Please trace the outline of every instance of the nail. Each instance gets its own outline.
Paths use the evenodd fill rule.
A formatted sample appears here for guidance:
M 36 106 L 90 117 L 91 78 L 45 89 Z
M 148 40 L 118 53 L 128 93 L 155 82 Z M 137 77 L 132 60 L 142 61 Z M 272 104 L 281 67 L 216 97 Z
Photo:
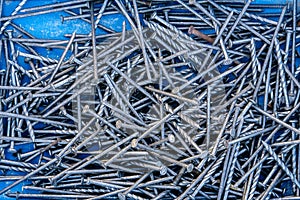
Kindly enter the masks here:
M 97 24 L 100 22 L 100 18 L 101 19 L 108 4 L 108 0 L 105 0 L 102 5 L 100 10 L 99 11 L 95 21 L 95 25 L 94 28 L 96 29 Z M 93 10 L 92 7 L 91 10 Z
M 189 4 L 191 4 L 195 6 L 206 15 L 216 23 L 220 26 L 222 25 L 220 21 L 208 12 L 205 8 L 200 5 L 202 4 L 200 4 L 195 0 L 189 0 Z
M 260 160 L 249 170 L 234 184 L 234 187 L 238 187 L 246 178 L 254 172 L 254 170 L 255 170 L 262 165 L 262 163 L 268 159 L 268 158 L 269 157 L 265 156 Z M 256 153 L 255 155 L 257 155 Z
M 201 190 L 201 189 L 207 182 L 212 176 L 218 168 L 219 168 L 223 161 L 225 157 L 225 155 L 223 152 L 218 159 L 217 159 L 213 162 L 206 168 L 203 170 L 207 172 L 205 173 L 204 171 L 204 177 L 203 177 L 201 182 L 199 183 L 197 187 L 192 194 L 191 197 L 196 197 L 196 196 Z M 200 175 L 199 176 L 200 178 Z
M 278 21 L 278 25 L 277 25 L 273 36 L 272 39 L 270 46 L 268 51 L 264 62 L 262 68 L 262 72 L 266 71 L 266 68 L 269 61 L 269 59 L 271 55 L 275 40 L 280 28 L 281 23 L 282 25 L 283 19 L 286 11 L 286 7 L 287 6 L 283 7 L 280 17 Z M 257 97 L 258 91 L 262 81 L 264 74 L 265 73 L 261 73 L 257 82 L 253 97 L 254 100 Z
M 254 34 L 262 40 L 268 44 L 270 44 L 270 41 L 263 36 L 263 35 L 256 31 L 251 27 L 246 24 L 242 21 L 239 20 L 238 23 L 242 25 L 244 27 L 249 31 Z M 229 12 L 225 10 L 219 5 L 213 1 L 211 0 L 207 0 L 208 2 L 221 11 L 227 15 L 229 14 Z M 235 21 L 235 25 L 237 21 L 237 18 L 235 17 L 233 17 Z M 229 38 L 226 40 L 225 38 L 224 42 L 226 43 L 227 42 Z M 242 17 L 241 12 L 238 17 Z M 248 3 L 251 1 L 252 0 L 249 0 Z M 245 5 L 244 8 L 246 8 Z M 230 29 L 233 30 L 235 29 Z
M 213 25 L 207 20 L 203 17 L 197 12 L 193 9 L 191 8 L 186 4 L 182 1 L 180 0 L 175 0 L 184 7 L 195 15 L 200 19 L 206 23 L 208 25 L 213 28 Z
M 297 12 L 299 12 L 299 10 L 297 10 L 297 6 L 299 7 L 299 5 L 296 5 L 298 3 L 293 2 L 292 21 L 293 26 L 292 29 L 293 33 L 292 34 L 292 54 L 291 67 L 291 71 L 293 75 L 295 75 L 296 65 L 295 55 L 296 43 L 296 38 L 297 18 Z M 294 86 L 292 82 L 291 84 L 291 91 L 293 94 L 294 90 Z M 289 39 L 287 36 L 286 42 L 288 38 Z M 298 21 L 298 25 L 299 27 L 299 23 Z
M 187 133 L 179 126 L 174 122 L 172 124 L 183 137 L 187 142 L 188 140 L 188 143 L 194 147 L 200 154 L 203 154 L 204 153 L 199 147 Z
M 267 18 L 261 17 L 261 16 L 246 12 L 245 11 L 244 15 L 250 18 L 261 21 L 262 22 L 268 23 L 276 26 L 277 24 L 277 22 L 273 20 Z M 238 14 L 241 12 L 238 10 L 230 7 L 224 6 L 226 5 L 221 5 L 222 8 L 229 11 L 233 11 L 234 13 Z
M 227 42 L 228 40 L 231 36 L 234 30 L 240 21 L 242 17 L 251 3 L 253 1 L 251 0 L 247 0 L 247 1 L 242 10 L 239 14 L 237 18 L 232 26 L 225 39 L 224 42 Z
M 0 21 L 5 21 L 17 19 L 22 18 L 34 16 L 44 14 L 55 12 L 61 11 L 67 9 L 71 9 L 69 10 L 79 8 L 86 6 L 84 7 L 88 7 L 88 1 L 87 3 L 83 3 L 78 5 L 71 6 L 59 8 L 49 9 L 51 10 L 46 10 L 35 12 L 25 14 L 21 14 L 12 16 L 4 17 L 1 18 Z M 85 0 L 84 2 L 86 2 Z
M 76 34 L 76 32 L 73 32 L 73 33 L 63 53 L 60 58 L 59 62 L 58 63 L 53 71 L 52 75 L 51 76 L 48 81 L 48 84 L 50 84 L 54 78 L 57 72 L 66 56 L 68 51 L 70 48 L 75 38 Z
M 120 120 L 119 119 L 116 123 L 116 128 L 118 129 L 122 128 L 127 129 L 132 129 L 140 131 L 146 131 L 147 129 L 143 127 L 135 125 L 136 124 L 128 124 L 124 123 Z
M 94 2 L 92 2 L 90 3 L 91 9 L 90 8 L 91 12 L 91 30 L 92 44 L 93 62 L 93 66 L 94 78 L 97 82 L 98 80 L 98 72 L 97 67 L 98 69 L 97 61 L 97 57 L 96 44 L 95 31 L 96 27 L 94 17 Z
M 68 198 L 83 199 L 95 197 L 92 195 L 76 195 L 58 194 L 29 194 L 11 193 L 7 193 L 6 196 L 18 199 L 21 198 L 30 198 L 47 199 L 51 198 L 56 199 L 63 198 L 70 199 Z
M 269 198 L 267 197 L 271 194 L 270 193 L 274 187 L 275 187 L 278 182 L 279 178 L 280 180 L 282 175 L 282 170 L 280 170 L 274 178 L 267 189 L 257 198 L 262 199 Z
M 180 200 L 184 198 L 189 192 L 191 190 L 196 186 L 207 172 L 211 167 L 213 164 L 212 162 L 202 173 L 201 172 L 199 176 L 198 174 L 198 177 L 194 179 L 193 180 L 191 184 L 189 186 L 181 195 L 176 198 L 178 200 Z
M 163 11 L 165 18 L 165 19 L 168 23 L 170 20 L 169 19 L 169 15 L 170 9 L 166 10 L 165 8 Z
M 171 158 L 164 155 L 161 155 L 154 152 L 148 152 L 151 154 L 155 157 L 159 159 L 160 159 L 164 160 L 173 164 L 175 164 L 179 166 L 184 167 L 187 171 L 188 172 L 192 172 L 194 168 L 194 165 L 190 163 L 191 164 L 187 164 L 183 163 Z
M 153 172 L 149 172 L 139 178 L 134 184 L 125 191 L 123 193 L 119 193 L 118 195 L 119 199 L 123 200 L 127 198 L 125 197 L 133 190 L 143 181 Z
M 198 105 L 198 102 L 196 100 L 185 98 L 186 97 L 179 96 L 175 94 L 171 93 L 156 89 L 155 88 L 146 86 L 145 88 L 148 90 L 161 94 L 172 97 L 185 102 L 190 103 L 194 105 Z
M 188 36 L 184 33 L 171 24 L 159 17 L 155 11 L 153 14 L 152 12 L 151 19 L 154 19 L 166 26 L 166 27 L 172 31 L 177 35 L 178 35 L 183 38 L 188 40 L 191 41 L 190 37 Z M 145 19 L 144 21 L 146 22 Z M 169 34 L 170 36 L 170 31 Z M 146 24 L 147 26 L 147 23 Z
M 124 42 L 125 41 L 126 33 L 126 21 L 123 21 L 122 26 L 122 31 L 121 42 Z M 121 48 L 121 51 L 124 52 L 124 44 Z M 129 63 L 129 60 L 128 61 Z
M 272 149 L 266 142 L 262 141 L 262 145 L 263 144 L 265 148 L 278 164 L 282 169 L 282 170 L 286 172 L 286 173 L 291 179 L 293 183 L 295 183 L 298 188 L 300 188 L 300 184 L 296 178 L 294 174 L 292 174 L 292 173 L 284 163 Z
M 286 107 L 289 108 L 290 106 L 288 94 L 287 90 L 287 86 L 284 72 L 284 68 L 282 58 L 281 51 L 278 39 L 276 37 L 274 42 L 275 48 L 275 50 L 277 58 L 279 69 L 280 75 L 281 87 L 279 89 L 279 97 L 281 96 L 282 90 L 284 94 Z
M 268 113 L 253 105 L 251 106 L 259 112 L 273 120 L 283 126 L 297 133 L 300 133 L 300 131 L 297 129 L 286 123 L 285 122 L 274 117 Z
M 123 110 L 127 110 L 125 109 L 125 105 L 122 105 L 122 103 L 121 99 L 123 100 L 134 115 L 143 123 L 144 123 L 142 118 L 133 107 L 127 99 L 126 97 L 120 89 L 112 79 L 106 74 L 105 73 L 104 78 L 109 86 L 112 92 L 116 97 L 117 100 L 121 107 L 123 107 Z
M 168 129 L 169 127 L 172 132 L 176 137 L 180 143 L 186 150 L 190 155 L 194 156 L 194 155 L 193 151 L 192 151 L 187 143 L 178 133 L 173 126 L 170 125 L 172 124 L 167 123 Z M 177 151 L 179 150 L 177 147 L 175 151 L 181 154 L 181 156 L 182 154 L 183 156 L 182 151 Z
M 230 65 L 232 63 L 232 59 L 229 57 L 225 46 L 222 37 L 219 42 L 220 42 L 220 45 L 222 49 L 224 57 L 225 57 L 225 59 L 223 63 L 225 65 Z
M 145 95 L 155 103 L 157 103 L 157 101 L 145 90 L 140 86 L 137 84 L 129 77 L 124 73 L 114 66 L 112 63 L 108 62 L 107 64 L 119 74 L 124 78 L 131 84 L 134 86 Z
M 192 26 L 190 26 L 188 32 L 190 34 L 192 34 L 198 36 L 198 37 L 203 39 L 212 44 L 214 43 L 214 39 L 207 35 L 197 30 Z

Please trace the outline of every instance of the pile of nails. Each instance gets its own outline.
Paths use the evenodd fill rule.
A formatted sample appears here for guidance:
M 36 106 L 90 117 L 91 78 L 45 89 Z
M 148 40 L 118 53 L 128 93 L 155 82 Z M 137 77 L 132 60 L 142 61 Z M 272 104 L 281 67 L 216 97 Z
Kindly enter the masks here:
M 258 4 L 249 0 L 245 1 L 181 0 L 165 1 L 157 0 L 141 1 L 135 0 L 69 1 L 27 8 L 26 0 L 22 0 L 10 16 L 0 17 L 1 25 L 0 55 L 3 70 L 0 75 L 0 194 L 9 197 L 23 199 L 227 199 L 271 199 L 276 198 L 289 199 L 300 195 L 300 159 L 299 100 L 300 94 L 299 71 L 299 53 L 300 39 L 296 4 L 270 5 Z M 36 38 L 13 21 L 16 19 L 34 17 L 49 13 L 67 12 L 60 23 L 78 19 L 90 24 L 90 32 L 84 35 L 73 32 L 66 33 L 65 39 L 59 40 Z M 111 16 L 111 20 L 122 16 L 121 32 L 101 24 L 102 16 Z M 56 59 L 46 56 L 40 52 L 54 52 L 58 50 L 63 53 Z M 97 34 L 98 30 L 106 31 L 104 35 Z

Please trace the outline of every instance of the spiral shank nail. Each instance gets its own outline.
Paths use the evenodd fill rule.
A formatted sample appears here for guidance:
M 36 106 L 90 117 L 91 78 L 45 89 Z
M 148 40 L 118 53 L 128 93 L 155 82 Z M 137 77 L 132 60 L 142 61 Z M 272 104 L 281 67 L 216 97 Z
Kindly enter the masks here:
M 249 199 L 253 199 L 253 198 L 255 194 L 256 188 L 259 180 L 261 169 L 262 171 L 262 165 L 263 167 L 262 163 L 257 169 L 254 176 L 253 182 L 251 186 L 251 188 L 249 194 Z
M 29 111 L 30 111 L 37 105 L 39 100 L 41 99 L 37 98 L 33 100 L 32 103 L 29 104 L 28 112 Z
M 175 48 L 173 53 L 175 53 L 181 50 L 186 49 L 187 49 L 187 45 L 190 48 L 194 49 L 198 49 L 200 48 L 192 47 L 192 45 L 191 45 L 181 42 L 175 42 L 174 38 L 175 36 L 177 41 L 182 35 L 175 32 L 175 34 L 170 30 L 163 27 L 153 22 L 147 22 L 148 27 L 153 30 L 162 38 L 172 46 Z M 197 56 L 192 55 L 188 57 L 190 58 L 188 59 L 192 59 L 196 64 L 201 65 L 202 62 L 196 57 Z M 184 62 L 185 62 L 187 58 L 180 56 Z M 189 38 L 188 40 L 190 41 L 194 41 L 193 40 L 184 34 L 185 36 Z M 171 38 L 167 37 L 170 36 Z M 179 46 L 180 44 L 181 46 L 181 47 Z
M 178 131 L 190 145 L 191 144 L 194 142 L 190 136 L 179 126 L 174 122 L 173 124 Z
M 253 26 L 253 29 L 257 31 L 267 31 L 271 29 L 272 29 L 272 27 L 267 25 L 263 26 L 259 25 L 260 26 Z M 244 28 L 243 26 L 242 28 Z
M 46 133 L 55 134 L 59 134 L 74 135 L 78 133 L 78 132 L 77 130 L 67 129 L 63 130 L 44 130 L 46 131 L 41 130 L 37 130 L 34 132 L 41 133 Z
M 35 140 L 35 136 L 33 127 L 30 121 L 28 120 L 26 120 L 26 124 L 28 128 L 28 130 L 30 137 L 34 143 Z M 23 107 L 22 105 L 23 109 L 24 115 L 27 116 L 29 115 L 27 109 L 25 105 L 23 103 Z M 23 99 L 23 98 L 24 97 L 20 98 Z
M 195 197 L 201 189 L 209 180 L 215 173 L 218 168 L 220 167 L 223 162 L 224 159 L 226 155 L 225 153 L 222 153 L 221 157 L 220 157 L 212 167 L 207 173 L 204 177 L 202 181 L 200 182 L 198 186 L 193 193 L 192 196 Z
M 52 65 L 46 66 L 44 66 L 38 69 L 40 71 L 43 73 L 45 73 L 53 71 L 54 67 L 55 69 L 56 64 Z M 70 77 L 72 77 L 71 75 Z
M 275 49 L 278 62 L 278 63 L 280 70 L 280 76 L 283 77 L 284 77 L 284 78 L 284 79 L 281 79 L 282 81 L 286 79 L 285 78 L 285 76 L 282 75 L 284 75 L 283 72 L 284 74 L 283 66 L 282 57 L 281 53 L 280 44 L 278 40 L 279 39 L 275 39 Z
M 191 50 L 191 45 L 187 43 L 177 41 L 182 39 L 181 35 L 177 35 L 179 34 L 177 33 L 172 32 L 172 30 L 165 28 L 153 22 L 148 22 L 151 24 L 149 24 L 152 29 L 153 30 L 162 38 L 167 42 L 174 48 L 173 53 L 175 53 L 181 50 L 188 49 L 190 48 Z M 182 57 L 181 55 L 180 57 Z
M 289 52 L 285 52 L 284 55 L 283 62 L 285 66 L 287 65 L 289 57 Z
M 48 58 L 38 55 L 36 56 L 42 61 L 49 62 L 47 63 L 53 64 L 51 63 L 56 64 L 59 62 L 55 59 Z
M 196 42 L 191 38 L 189 37 L 185 34 L 181 32 L 180 33 L 180 34 L 175 32 L 175 33 L 163 27 L 156 24 L 161 30 L 163 32 L 164 32 L 171 37 L 172 41 L 172 46 L 174 42 L 175 43 L 181 45 L 183 49 L 189 49 L 190 51 L 195 50 L 199 50 L 199 47 L 196 46 L 191 43 Z M 199 65 L 201 65 L 202 61 L 200 59 L 199 61 L 199 56 L 193 55 L 189 55 L 189 57 L 187 58 L 184 56 L 179 56 L 182 57 L 184 61 L 184 59 L 191 59 L 191 60 Z M 182 39 L 186 40 L 192 42 L 190 43 L 186 43 L 181 41 Z M 175 49 L 178 51 L 181 49 Z M 174 53 L 176 53 L 175 51 Z
M 275 25 L 277 25 L 277 22 L 270 20 L 266 18 L 260 17 L 260 16 L 245 12 L 244 15 L 248 17 L 262 22 L 269 23 Z M 237 10 L 223 5 L 221 5 L 222 8 L 231 12 L 232 11 L 238 14 L 239 13 L 241 12 Z
M 103 101 L 104 102 L 106 102 L 107 101 L 109 97 L 111 92 L 109 88 L 110 87 L 106 87 L 104 94 Z M 100 112 L 99 116 L 103 116 L 102 115 L 104 111 L 105 107 L 104 103 L 103 105 L 102 103 L 99 109 L 99 114 Z
M 269 145 L 263 141 L 262 142 L 265 148 L 278 164 L 286 173 L 290 178 L 291 178 L 292 182 L 296 184 L 298 188 L 300 188 L 300 184 L 297 179 L 287 167 L 284 163 L 272 149 L 270 145 Z
M 176 28 L 177 27 L 170 24 L 168 24 L 168 28 L 172 31 L 177 35 L 189 41 L 193 41 L 193 39 L 192 39 L 187 35 L 178 29 Z M 169 33 L 171 33 L 170 30 Z M 168 30 L 167 28 L 166 30 Z
M 125 0 L 126 5 L 133 16 L 135 16 L 134 8 L 132 6 L 129 0 Z
M 35 169 L 39 166 L 36 164 L 28 163 L 24 162 L 20 162 L 20 163 L 22 166 L 23 167 Z
M 257 65 L 258 61 L 256 57 L 257 57 L 256 55 L 256 51 L 254 39 L 252 37 L 249 48 L 250 50 L 251 55 L 252 69 L 253 79 L 254 85 L 256 85 L 257 79 Z
M 18 51 L 18 53 L 17 54 L 26 58 L 26 57 L 29 58 L 35 59 L 37 60 L 44 61 L 51 64 L 57 63 L 59 62 L 55 59 L 47 58 L 43 56 L 39 55 L 33 55 L 21 52 L 22 51 Z
M 224 199 L 227 199 L 228 193 L 231 185 L 233 174 L 234 174 L 235 164 L 236 163 L 239 152 L 240 143 L 239 142 L 236 146 L 233 159 L 231 165 L 231 167 L 229 173 L 227 177 L 227 181 L 225 189 L 225 192 Z
M 294 20 L 284 7 L 278 20 L 279 13 L 265 13 L 264 9 L 273 8 L 267 5 L 253 4 L 248 8 L 251 0 L 235 2 L 231 0 L 205 1 L 203 7 L 194 0 L 160 1 L 121 0 L 111 1 L 107 0 L 91 2 L 76 1 L 34 6 L 27 11 L 20 10 L 27 0 L 19 0 L 9 14 L 1 18 L 0 33 L 6 31 L 8 37 L 0 41 L 0 54 L 9 68 L 0 71 L 0 127 L 0 170 L 9 174 L 9 170 L 27 173 L 17 177 L 0 177 L 3 181 L 10 180 L 15 182 L 0 189 L 0 195 L 22 183 L 40 187 L 35 189 L 45 193 L 38 194 L 29 192 L 18 197 L 65 198 L 71 197 L 98 199 L 102 198 L 139 199 L 147 198 L 160 199 L 255 199 L 258 193 L 267 188 L 261 196 L 268 198 L 285 196 L 278 187 L 287 175 L 292 178 L 294 194 L 299 194 L 297 146 L 274 147 L 250 142 L 260 134 L 268 142 L 283 142 L 297 140 L 295 124 L 289 117 L 296 118 L 299 95 L 290 96 L 289 100 L 295 102 L 296 110 L 278 109 L 282 104 L 282 98 L 278 98 L 278 84 L 281 97 L 285 97 L 291 83 L 289 70 L 289 56 L 298 52 L 290 48 L 288 34 L 296 36 Z M 57 14 L 66 9 L 75 11 L 68 20 L 89 18 L 96 23 L 90 30 L 98 29 L 95 34 L 78 34 L 75 45 L 69 51 L 51 85 L 46 83 L 60 60 L 42 57 L 49 53 L 63 50 L 66 43 L 58 38 L 35 38 L 16 26 L 17 33 L 8 29 L 15 19 L 52 12 Z M 213 29 L 215 38 L 230 42 L 230 56 L 236 61 L 231 65 L 224 66 L 220 59 L 228 56 L 222 41 L 221 48 L 216 45 L 203 44 L 191 36 L 195 25 L 200 32 Z M 120 17 L 115 27 L 123 32 L 100 25 L 104 15 L 106 19 Z M 264 113 L 256 108 L 263 88 L 267 94 L 264 103 Z M 35 139 L 35 145 L 19 153 L 19 143 L 26 145 Z M 17 161 L 11 161 L 6 153 L 9 147 L 9 153 L 17 156 Z M 231 131 L 239 125 L 239 134 L 231 138 Z M 235 118 L 232 113 L 237 107 L 244 110 Z M 269 149 L 257 161 L 257 156 L 265 146 Z M 248 78 L 255 87 L 255 93 L 251 94 Z M 128 21 L 137 33 L 124 27 Z M 246 189 L 240 185 L 250 176 Z M 261 181 L 262 174 L 269 174 L 266 181 Z M 286 127 L 283 133 L 277 134 L 281 126 Z M 140 28 L 138 16 L 145 22 Z M 33 164 L 35 159 L 40 157 L 39 164 Z M 156 13 L 165 14 L 165 18 L 160 18 Z M 299 75 L 300 68 L 291 71 Z M 254 105 L 246 106 L 249 99 Z M 276 113 L 276 117 L 270 117 L 269 113 Z M 279 167 L 281 172 L 273 178 Z M 107 35 L 101 35 L 101 31 L 107 31 Z M 280 49 L 285 43 L 285 52 Z M 243 116 L 248 119 L 241 123 Z M 0 10 L 4 1 L 0 0 Z M 248 153 L 255 148 L 254 154 Z M 40 51 L 43 47 L 48 52 Z
M 257 25 L 255 26 L 251 26 L 252 29 L 258 31 L 268 31 L 272 29 L 273 28 L 272 26 L 264 25 Z M 249 29 L 243 26 L 241 26 L 236 28 L 240 30 L 246 31 Z
M 38 164 L 34 164 L 26 162 L 19 162 L 7 160 L 4 160 L 0 161 L 0 162 L 8 165 L 18 165 L 20 167 L 26 168 L 30 168 L 35 169 L 39 167 L 39 166 Z
M 281 51 L 280 47 L 280 43 L 279 43 L 278 39 L 275 38 L 275 50 L 278 62 L 279 67 L 279 71 L 281 83 L 282 88 L 281 86 L 279 89 L 279 97 L 283 96 L 282 95 L 282 93 L 283 91 L 286 101 L 287 106 L 289 104 L 287 94 L 288 96 L 287 92 L 286 88 L 287 88 L 285 75 L 284 71 L 284 67 L 283 64 Z
M 180 112 L 177 113 L 178 116 L 189 124 L 193 126 L 193 127 L 200 128 L 199 124 L 185 115 Z
M 34 143 L 35 140 L 35 137 L 34 130 L 30 121 L 28 120 L 26 120 L 26 125 L 27 123 L 28 130 L 30 137 Z M 28 114 L 27 115 L 28 117 Z
M 88 189 L 80 188 L 75 188 L 73 189 L 69 189 L 67 190 L 72 192 L 87 193 L 107 193 L 108 191 L 103 189 L 87 188 Z
M 65 134 L 73 134 L 74 135 L 78 133 L 78 131 L 77 130 L 73 130 L 69 129 L 70 130 L 56 130 L 55 134 L 56 133 Z
M 186 77 L 194 75 L 194 71 L 193 73 L 192 69 L 188 68 L 185 69 L 179 72 L 176 73 L 180 74 L 181 74 L 181 75 Z
M 153 22 L 148 22 L 148 27 L 153 30 L 157 34 L 165 41 L 170 45 L 171 45 L 177 50 L 182 50 L 182 46 L 181 48 L 176 42 L 175 44 L 173 40 L 171 39 L 173 38 L 167 37 L 172 34 L 170 31 L 165 31 L 163 33 L 164 28 Z M 164 33 L 165 32 L 167 32 L 167 34 Z
M 131 193 L 130 193 L 126 195 L 132 199 L 139 200 L 147 200 L 143 198 Z
M 11 16 L 13 16 L 17 14 L 21 9 L 27 1 L 28 0 L 22 0 L 20 3 L 12 13 Z M 3 32 L 10 23 L 10 19 L 9 21 L 6 21 L 3 25 L 0 30 L 0 34 L 4 33 Z
M 297 148 L 293 148 L 292 153 L 292 172 L 293 174 L 297 174 L 297 154 L 298 156 L 297 152 L 298 153 L 296 149 Z M 294 183 L 293 188 L 295 192 L 296 187 Z
M 4 169 L 12 171 L 23 172 L 27 172 L 28 173 L 32 172 L 32 169 L 24 168 L 20 167 L 8 166 L 0 166 L 0 169 Z
M 122 103 L 122 99 L 121 97 L 118 93 L 114 88 L 114 87 L 111 82 L 111 80 L 108 76 L 107 73 L 104 77 L 106 80 L 106 82 L 111 90 L 111 91 L 115 97 L 116 99 L 116 100 L 123 110 L 125 110 L 125 106 L 123 102 Z
M 175 47 L 175 49 L 179 51 L 180 50 L 189 48 L 187 46 L 187 44 L 183 43 L 184 42 L 179 43 L 175 40 L 182 39 L 182 37 L 175 33 L 159 25 L 152 22 L 155 27 L 160 31 L 160 36 L 171 45 Z M 174 53 L 176 53 L 175 51 Z
M 290 135 L 290 130 L 286 130 L 281 134 L 280 135 L 276 140 L 276 142 L 280 142 L 285 141 L 283 140 L 287 137 L 286 136 Z

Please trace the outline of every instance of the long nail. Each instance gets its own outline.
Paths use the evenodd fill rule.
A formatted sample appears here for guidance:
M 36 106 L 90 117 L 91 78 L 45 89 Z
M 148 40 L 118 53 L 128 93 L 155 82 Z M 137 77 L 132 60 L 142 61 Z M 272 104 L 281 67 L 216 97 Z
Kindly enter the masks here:
M 73 33 L 69 41 L 69 42 L 66 47 L 62 55 L 51 76 L 48 81 L 48 84 L 50 84 L 54 78 L 63 61 L 64 60 L 66 55 L 67 55 L 67 53 L 71 46 L 74 39 L 75 39 L 76 33 L 77 32 L 73 32 Z
M 197 30 L 192 26 L 190 26 L 188 32 L 190 34 L 192 34 L 198 36 L 198 37 L 203 39 L 212 44 L 214 43 L 214 39 L 207 35 Z

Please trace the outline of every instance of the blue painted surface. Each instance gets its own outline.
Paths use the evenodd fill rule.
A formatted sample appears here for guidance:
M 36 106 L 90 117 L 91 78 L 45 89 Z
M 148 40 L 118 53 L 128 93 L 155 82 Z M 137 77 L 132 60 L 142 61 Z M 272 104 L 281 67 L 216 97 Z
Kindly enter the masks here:
M 75 30 L 77 34 L 89 34 L 91 29 L 90 24 L 80 19 L 61 22 L 61 16 L 69 16 L 69 14 L 62 12 L 55 12 L 57 13 L 52 13 L 41 15 L 13 20 L 13 22 L 37 38 L 46 39 L 67 40 L 64 36 L 66 34 L 72 34 Z M 99 23 L 117 32 L 120 32 L 122 28 L 122 23 L 125 19 L 123 15 L 119 14 L 113 14 L 115 15 L 103 16 Z M 57 59 L 61 56 L 63 50 L 54 50 L 50 51 L 44 48 L 39 48 L 38 50 L 39 54 L 45 57 Z M 34 0 L 28 0 L 28 1 L 23 8 L 27 8 L 36 6 L 68 1 L 69 0 L 48 0 L 44 1 Z M 3 11 L 3 16 L 9 16 L 18 5 L 20 1 L 5 1 Z M 285 4 L 287 0 L 256 0 L 251 4 L 261 4 L 265 3 L 270 4 Z M 33 149 L 33 145 L 29 144 L 16 146 L 16 149 L 22 149 L 22 153 L 27 152 Z M 25 181 L 9 191 L 14 192 L 22 192 L 22 185 L 26 185 L 30 183 L 30 181 Z M 5 174 L 0 171 L 0 176 L 5 175 L 24 175 L 24 173 L 8 172 Z M 6 159 L 15 160 L 15 156 L 6 150 Z M 5 63 L 3 63 L 3 51 L 0 57 L 0 69 L 5 69 Z M 5 182 L 0 182 L 0 189 L 12 183 L 10 180 Z M 96 31 L 97 35 L 106 34 L 106 32 L 98 28 Z M 30 67 L 20 57 L 19 63 L 23 66 Z M 266 9 L 266 12 L 280 12 L 280 9 Z M 26 52 L 22 47 L 18 46 L 15 49 Z M 0 199 L 12 199 L 2 195 Z M 298 12 L 300 9 L 300 1 L 298 0 Z M 127 23 L 127 30 L 130 29 L 129 23 Z M 220 71 L 226 70 L 226 67 L 220 69 Z M 17 35 L 18 31 L 13 33 Z M 29 191 L 32 193 L 36 191 Z M 287 1 L 292 2 L 292 0 Z
M 91 25 L 87 22 L 80 19 L 69 20 L 62 22 L 61 17 L 64 16 L 71 16 L 67 13 L 62 11 L 61 12 L 57 12 L 22 18 L 13 20 L 13 22 L 32 35 L 37 38 L 41 39 L 64 40 L 68 39 L 63 35 L 73 33 L 74 31 L 78 34 L 89 34 L 91 29 Z M 122 22 L 126 20 L 124 16 L 120 14 L 114 14 L 112 15 L 105 15 L 100 19 L 100 24 L 119 33 L 122 29 Z M 39 54 L 47 58 L 59 59 L 64 49 L 47 50 L 46 48 L 39 48 Z M 28 8 L 40 5 L 46 5 L 54 3 L 63 2 L 68 0 L 52 0 L 42 1 L 32 0 L 28 0 L 26 4 L 22 8 Z M 5 1 L 3 11 L 3 16 L 9 16 L 18 5 L 20 1 Z M 97 27 L 96 32 L 97 35 L 102 35 L 107 33 L 107 32 Z M 3 63 L 3 59 L 1 59 L 0 62 L 1 69 L 5 68 L 5 63 Z M 129 23 L 125 23 L 127 30 L 131 29 Z M 24 49 L 18 46 L 16 50 L 24 51 Z M 18 31 L 12 33 L 17 37 Z M 21 63 L 29 67 L 28 65 L 21 62 Z M 8 30 L 10 27 L 8 25 Z M 69 57 L 67 55 L 66 59 Z M 4 56 L 2 53 L 2 57 Z

